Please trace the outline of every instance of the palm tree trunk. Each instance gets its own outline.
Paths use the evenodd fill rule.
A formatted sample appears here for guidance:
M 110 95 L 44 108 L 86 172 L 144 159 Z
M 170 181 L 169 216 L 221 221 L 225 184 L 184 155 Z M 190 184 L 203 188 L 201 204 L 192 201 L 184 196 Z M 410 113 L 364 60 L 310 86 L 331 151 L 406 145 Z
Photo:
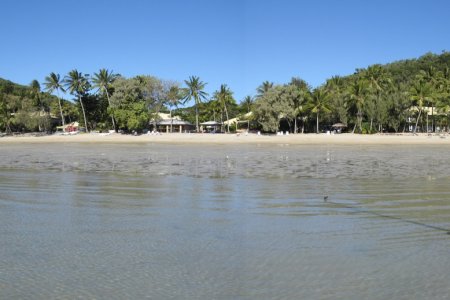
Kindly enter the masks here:
M 199 117 L 198 112 L 198 107 L 197 102 L 195 106 L 196 116 L 196 130 L 198 134 L 199 130 L 199 119 L 198 121 Z
M 297 117 L 295 117 L 294 120 L 294 132 L 296 135 L 298 131 L 297 124 Z
M 450 132 L 450 114 L 447 114 L 447 132 Z
M 318 135 L 319 131 L 319 112 L 317 112 L 316 117 L 316 132 Z
M 7 133 L 7 134 L 11 134 L 12 132 L 10 125 L 11 121 L 10 123 L 10 119 L 8 115 L 7 117 L 6 115 L 5 129 Z M 5 114 L 7 115 L 7 113 Z
M 431 117 L 432 127 L 432 131 L 434 134 L 435 130 L 434 118 L 435 120 L 434 115 L 434 108 L 433 103 L 430 104 L 432 105 L 431 108 L 432 115 Z
M 422 109 L 420 107 L 419 112 L 419 114 L 416 121 L 415 128 L 414 127 L 413 133 L 416 133 L 417 128 L 418 124 L 421 114 Z
M 111 105 L 109 94 L 106 88 L 106 93 L 109 107 L 111 108 L 111 117 L 114 131 L 117 132 L 117 128 L 116 127 L 114 115 L 113 108 Z
M 170 106 L 170 117 L 171 121 L 170 132 L 173 133 L 173 122 L 172 113 L 172 109 Z
M 227 108 L 225 102 L 224 103 L 224 107 L 227 120 L 227 132 L 230 133 L 230 129 L 229 128 L 230 124 L 228 115 Z
M 88 129 L 86 116 L 84 106 L 80 95 L 79 94 L 79 99 L 81 106 L 83 114 L 85 126 L 86 133 L 90 132 L 88 130 Z
M 59 94 L 59 90 L 58 92 L 58 102 L 60 111 L 61 119 L 63 128 L 63 132 L 64 130 L 65 122 L 62 108 L 60 95 Z
M 361 134 L 362 132 L 362 113 L 359 109 L 357 115 L 358 124 L 360 132 Z

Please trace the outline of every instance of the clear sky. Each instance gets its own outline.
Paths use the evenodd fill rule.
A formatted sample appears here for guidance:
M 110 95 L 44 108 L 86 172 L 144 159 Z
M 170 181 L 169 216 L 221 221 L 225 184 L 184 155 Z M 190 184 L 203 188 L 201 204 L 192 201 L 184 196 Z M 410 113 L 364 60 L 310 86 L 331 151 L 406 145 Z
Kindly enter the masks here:
M 314 87 L 320 85 L 333 75 L 349 75 L 356 69 L 377 63 L 385 63 L 408 58 L 416 58 L 428 52 L 439 53 L 450 50 L 450 1 L 446 0 L 309 0 L 130 0 L 2 0 L 0 23 L 0 77 L 25 85 L 36 79 L 42 83 L 50 71 L 63 75 L 75 68 L 84 73 L 92 74 L 103 67 L 127 77 L 138 75 L 151 75 L 164 79 L 182 82 L 191 75 L 199 76 L 207 85 L 206 91 L 211 93 L 222 84 L 228 84 L 238 102 L 246 95 L 254 95 L 257 86 L 266 80 L 281 84 L 286 83 L 293 77 L 301 77 Z

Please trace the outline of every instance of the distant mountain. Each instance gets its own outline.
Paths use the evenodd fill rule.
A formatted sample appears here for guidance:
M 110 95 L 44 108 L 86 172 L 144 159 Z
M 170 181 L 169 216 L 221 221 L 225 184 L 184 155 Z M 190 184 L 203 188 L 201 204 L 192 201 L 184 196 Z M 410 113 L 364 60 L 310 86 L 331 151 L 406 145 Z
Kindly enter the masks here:
M 31 88 L 30 87 L 18 84 L 6 79 L 0 78 L 0 92 L 2 92 L 6 94 L 12 94 L 18 96 L 23 95 L 30 92 Z

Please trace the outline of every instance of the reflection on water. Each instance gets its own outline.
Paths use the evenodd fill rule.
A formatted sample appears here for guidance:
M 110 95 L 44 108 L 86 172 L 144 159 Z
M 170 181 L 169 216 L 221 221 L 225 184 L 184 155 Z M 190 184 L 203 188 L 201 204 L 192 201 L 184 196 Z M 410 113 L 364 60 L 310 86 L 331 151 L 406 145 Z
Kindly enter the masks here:
M 29 153 L 29 164 L 12 162 L 26 155 L 16 149 L 17 156 L 4 150 L 0 178 L 0 299 L 92 298 L 103 299 L 144 298 L 162 299 L 442 299 L 450 295 L 450 280 L 448 250 L 450 246 L 450 200 L 449 176 L 436 161 L 411 163 L 419 157 L 430 157 L 430 148 L 419 148 L 412 152 L 405 148 L 387 149 L 376 147 L 349 152 L 349 148 L 279 147 L 245 148 L 239 153 L 232 147 L 198 149 L 193 146 L 175 149 L 120 145 L 113 148 L 75 149 L 83 157 L 66 163 L 43 147 L 38 151 Z M 108 161 L 120 161 L 121 166 L 113 171 L 104 169 L 105 164 L 90 165 L 102 152 Z M 158 158 L 154 166 L 141 167 L 138 163 L 146 151 Z M 448 151 L 431 148 L 439 164 L 450 160 Z M 187 157 L 199 150 L 199 158 L 186 163 Z M 178 174 L 170 167 L 178 159 Z M 129 159 L 124 153 L 138 153 Z M 163 155 L 167 156 L 166 162 L 160 162 Z M 155 167 L 163 168 L 159 175 Z
M 448 145 L 409 146 L 336 146 L 324 145 L 320 146 L 278 145 L 212 145 L 150 144 L 129 145 L 113 144 L 36 144 L 20 145 L 10 144 L 3 145 L 0 154 L 0 168 L 9 169 L 72 171 L 80 171 L 84 172 L 141 174 L 151 176 L 185 176 L 219 178 L 234 176 L 249 178 L 344 178 L 427 177 L 450 177 L 450 158 Z

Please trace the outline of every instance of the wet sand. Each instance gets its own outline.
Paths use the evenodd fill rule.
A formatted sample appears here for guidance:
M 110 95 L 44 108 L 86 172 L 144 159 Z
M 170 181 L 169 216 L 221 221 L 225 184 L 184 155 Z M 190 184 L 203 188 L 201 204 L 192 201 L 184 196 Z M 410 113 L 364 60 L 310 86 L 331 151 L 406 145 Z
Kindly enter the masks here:
M 89 133 L 91 134 L 64 135 L 32 136 L 8 136 L 0 138 L 0 144 L 15 143 L 125 143 L 150 143 L 213 144 L 286 144 L 299 145 L 303 144 L 308 145 L 376 145 L 427 145 L 450 144 L 450 135 L 444 134 L 377 134 L 371 135 L 349 134 L 298 134 L 282 135 L 232 134 L 181 134 L 177 133 L 156 135 L 148 134 L 136 136 L 130 135 Z

